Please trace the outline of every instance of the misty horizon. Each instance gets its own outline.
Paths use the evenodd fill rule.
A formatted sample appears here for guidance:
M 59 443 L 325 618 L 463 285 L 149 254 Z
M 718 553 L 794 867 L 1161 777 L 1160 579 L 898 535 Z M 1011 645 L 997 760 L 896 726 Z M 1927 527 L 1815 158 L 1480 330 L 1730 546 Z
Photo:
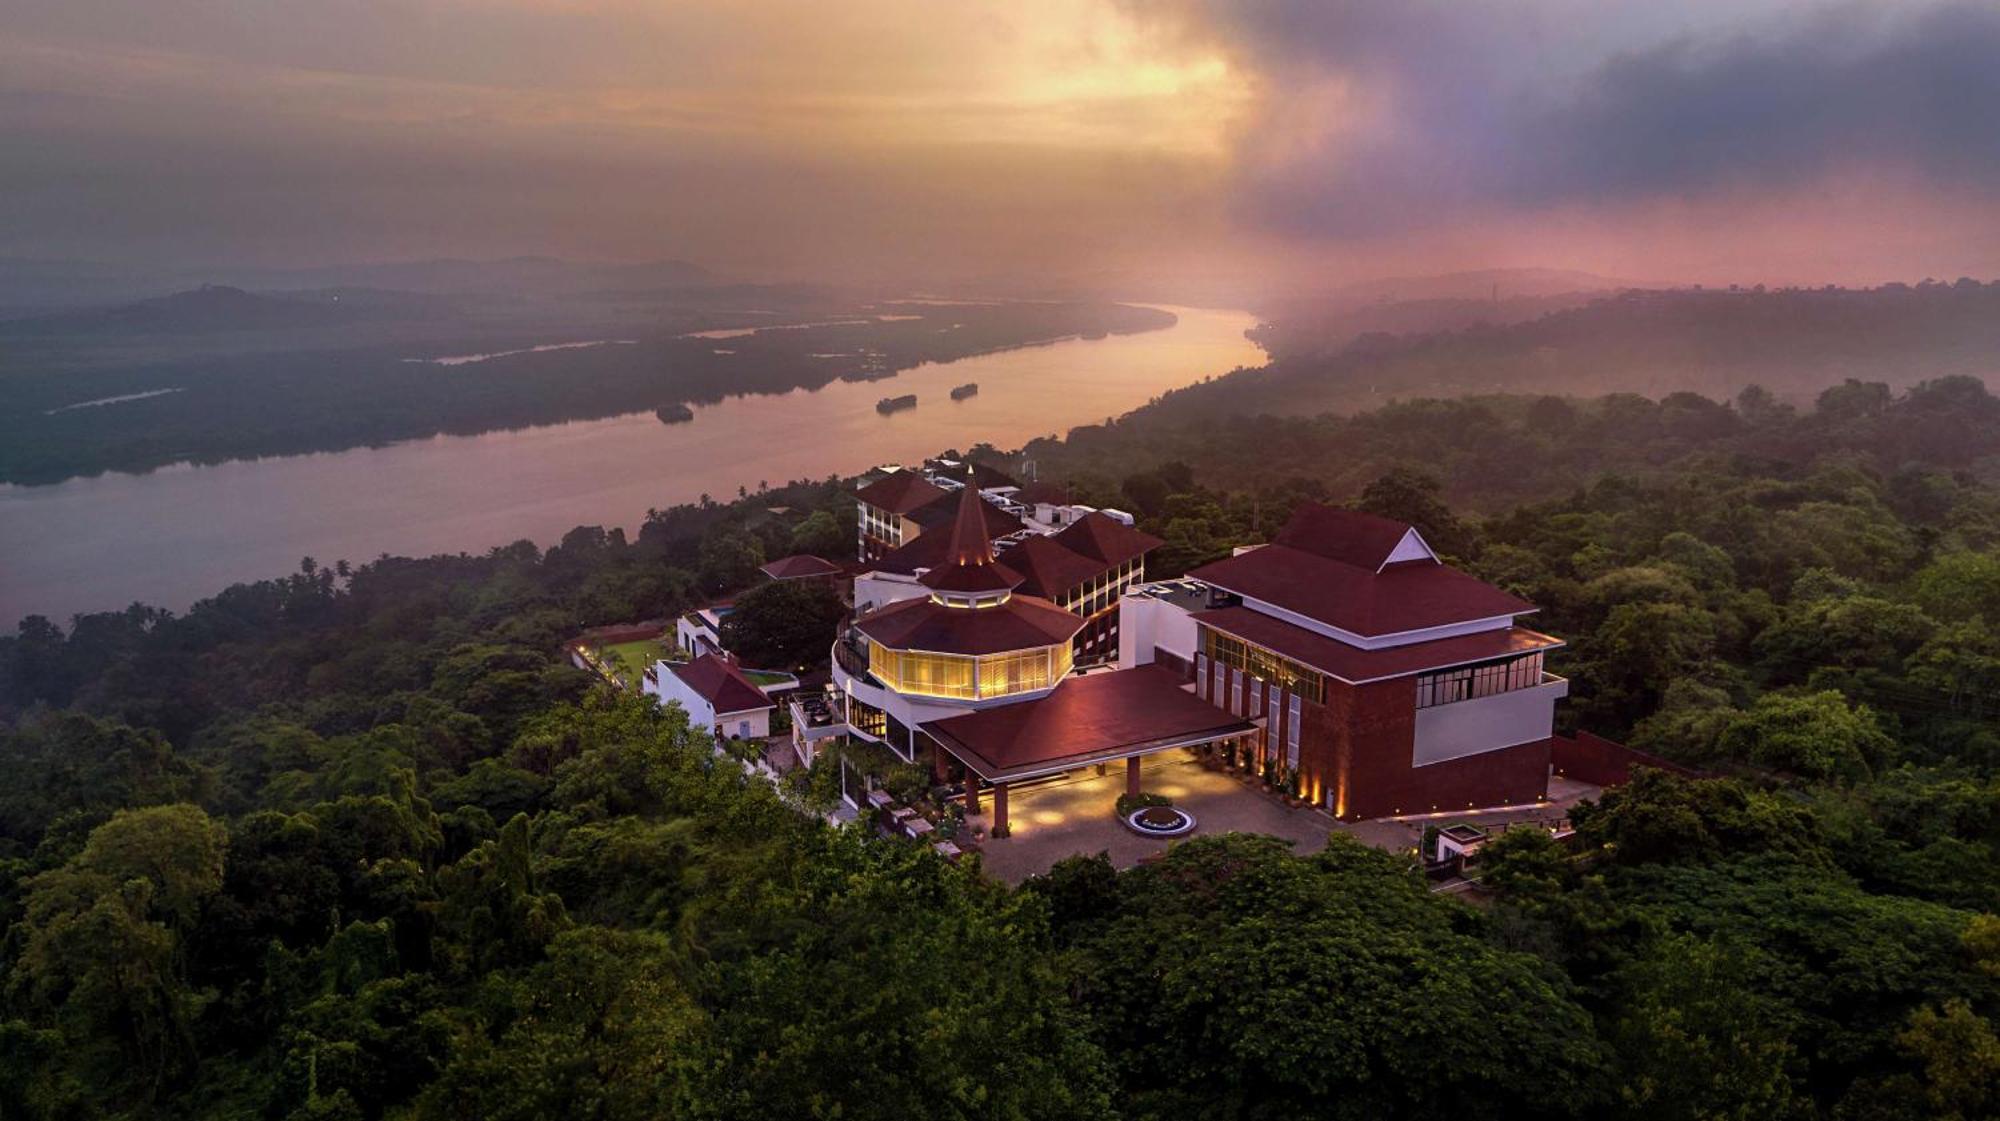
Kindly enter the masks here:
M 948 8 L 872 1 L 829 15 L 807 6 L 611 5 L 585 13 L 526 0 L 488 5 L 404 0 L 389 17 L 345 4 L 274 9 L 249 22 L 218 6 L 167 16 L 149 4 L 73 5 L 31 0 L 0 30 L 0 148 L 8 151 L 0 257 L 107 262 L 119 268 L 250 269 L 434 260 L 693 261 L 740 279 L 968 290 L 1145 288 L 1246 293 L 1493 268 L 1560 268 L 1654 284 L 1862 284 L 1991 275 L 2000 256 L 2000 142 L 1979 108 L 2000 102 L 2000 11 L 1944 1 L 1882 10 L 1792 0 L 1625 11 L 1549 0 L 1526 6 L 1178 2 Z

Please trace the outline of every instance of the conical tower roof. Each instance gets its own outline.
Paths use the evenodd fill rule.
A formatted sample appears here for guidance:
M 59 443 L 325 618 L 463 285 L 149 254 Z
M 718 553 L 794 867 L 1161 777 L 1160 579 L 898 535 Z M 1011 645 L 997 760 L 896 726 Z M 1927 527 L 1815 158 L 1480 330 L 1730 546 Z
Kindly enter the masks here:
M 985 503 L 973 481 L 969 478 L 963 488 L 945 556 L 939 565 L 931 569 L 920 579 L 921 583 L 935 591 L 975 597 L 1008 593 L 1021 582 L 1021 578 L 996 562 L 986 530 Z

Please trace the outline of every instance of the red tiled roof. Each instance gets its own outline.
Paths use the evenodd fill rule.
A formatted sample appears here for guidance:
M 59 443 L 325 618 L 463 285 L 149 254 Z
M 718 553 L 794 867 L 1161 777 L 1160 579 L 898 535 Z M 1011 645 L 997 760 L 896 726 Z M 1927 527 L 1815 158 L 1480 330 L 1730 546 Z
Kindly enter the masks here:
M 995 563 L 991 542 L 986 532 L 983 511 L 989 506 L 970 485 L 961 490 L 956 515 L 950 531 L 944 561 L 920 578 L 920 583 L 936 591 L 974 594 L 1008 592 L 1022 582 L 1019 576 Z
M 921 568 L 936 567 L 943 559 L 949 547 L 949 533 L 942 531 L 927 531 L 885 554 L 865 567 L 877 571 L 911 575 Z
M 1308 502 L 1300 505 L 1273 539 L 1273 543 L 1372 571 L 1378 570 L 1412 528 L 1408 523 L 1362 512 Z
M 951 536 L 949 519 L 941 520 L 932 519 L 932 525 L 912 540 L 887 553 L 866 567 L 873 570 L 910 575 L 920 568 L 934 568 L 946 562 L 949 552 Z M 985 519 L 989 540 L 1022 529 L 1020 521 L 989 503 L 982 502 L 982 514 Z
M 1372 637 L 1531 612 L 1534 605 L 1440 562 L 1404 563 L 1380 567 L 1409 527 L 1403 522 L 1308 503 L 1300 508 L 1271 544 L 1192 570 L 1188 575 L 1247 598 L 1259 600 L 1355 634 Z
M 1141 556 L 1164 543 L 1161 539 L 1138 530 L 1102 512 L 1091 512 L 1054 535 L 1054 540 L 1069 550 L 1100 562 L 1106 567 L 1116 567 Z
M 1189 576 L 1246 597 L 1263 601 L 1355 634 L 1372 637 L 1531 612 L 1533 605 L 1460 571 L 1441 564 L 1397 564 L 1378 573 L 1283 545 L 1273 544 L 1190 571 Z
M 714 654 L 708 654 L 684 664 L 669 664 L 669 670 L 692 690 L 709 703 L 718 715 L 774 707 L 774 703 L 727 658 Z
M 1196 621 L 1325 672 L 1351 684 L 1401 676 L 1565 645 L 1562 641 L 1518 626 L 1374 650 L 1359 648 L 1246 607 L 1241 606 L 1195 612 L 1192 616 Z
M 929 503 L 905 514 L 926 532 L 950 526 L 956 519 L 959 505 L 956 492 L 943 492 Z M 1023 528 L 1020 519 L 993 504 L 982 499 L 982 514 L 986 523 L 989 538 L 999 537 Z
M 980 564 L 944 565 L 931 569 L 918 579 L 920 584 L 935 591 L 970 596 L 991 596 L 1014 590 L 1022 581 L 1022 577 L 1007 566 L 989 560 Z
M 843 571 L 841 566 L 815 555 L 795 554 L 769 562 L 759 568 L 769 578 L 776 580 L 838 575 Z
M 1198 743 L 1254 731 L 1255 725 L 1201 700 L 1183 688 L 1182 678 L 1161 666 L 1144 667 L 1067 678 L 1045 697 L 924 723 L 922 730 L 988 781 L 1002 781 L 1096 761 L 1128 757 L 1174 746 Z
M 859 489 L 855 495 L 860 501 L 895 514 L 908 514 L 945 496 L 947 492 L 932 483 L 917 471 L 898 470 Z
M 1085 623 L 1081 618 L 1042 599 L 1015 594 L 999 605 L 984 607 L 950 607 L 926 597 L 892 603 L 854 621 L 857 630 L 890 648 L 976 656 L 1055 645 L 1070 641 Z
M 1018 573 L 1022 579 L 1018 591 L 1046 598 L 1054 598 L 1105 570 L 1108 566 L 1062 546 L 1052 537 L 1035 535 L 1004 549 L 1000 563 Z

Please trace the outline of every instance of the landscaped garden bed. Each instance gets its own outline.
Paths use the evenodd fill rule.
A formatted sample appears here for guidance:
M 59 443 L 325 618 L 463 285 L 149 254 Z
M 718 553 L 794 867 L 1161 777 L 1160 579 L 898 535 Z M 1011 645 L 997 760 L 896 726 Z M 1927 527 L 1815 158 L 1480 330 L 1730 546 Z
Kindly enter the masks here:
M 1128 829 L 1142 836 L 1161 838 L 1169 838 L 1183 836 L 1193 832 L 1197 825 L 1196 819 L 1186 811 L 1172 806 L 1151 806 L 1130 813 L 1122 819 Z
M 1188 812 L 1173 806 L 1170 799 L 1155 793 L 1143 792 L 1138 794 L 1121 795 L 1117 800 L 1115 812 L 1122 823 L 1131 831 L 1143 836 L 1161 838 L 1184 836 L 1196 829 L 1196 819 Z

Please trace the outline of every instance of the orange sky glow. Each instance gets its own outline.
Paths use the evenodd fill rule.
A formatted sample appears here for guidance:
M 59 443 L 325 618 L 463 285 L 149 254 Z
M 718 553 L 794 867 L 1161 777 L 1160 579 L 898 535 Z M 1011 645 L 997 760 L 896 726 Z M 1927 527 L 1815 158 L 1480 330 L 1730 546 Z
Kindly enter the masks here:
M 948 285 L 1275 287 L 1402 273 L 1536 264 L 1648 281 L 1857 282 L 2000 272 L 2000 145 L 1936 106 L 1985 93 L 2000 65 L 2000 17 L 1977 5 L 1908 5 L 1892 13 L 1792 0 L 1650 8 L 1544 0 L 1517 5 L 1103 0 L 994 3 L 485 0 L 329 0 L 314 5 L 28 0 L 0 28 L 0 182 L 0 255 L 274 262 L 539 254 L 608 259 L 685 257 L 740 274 Z M 1930 85 L 1899 105 L 1890 93 L 1906 73 Z

